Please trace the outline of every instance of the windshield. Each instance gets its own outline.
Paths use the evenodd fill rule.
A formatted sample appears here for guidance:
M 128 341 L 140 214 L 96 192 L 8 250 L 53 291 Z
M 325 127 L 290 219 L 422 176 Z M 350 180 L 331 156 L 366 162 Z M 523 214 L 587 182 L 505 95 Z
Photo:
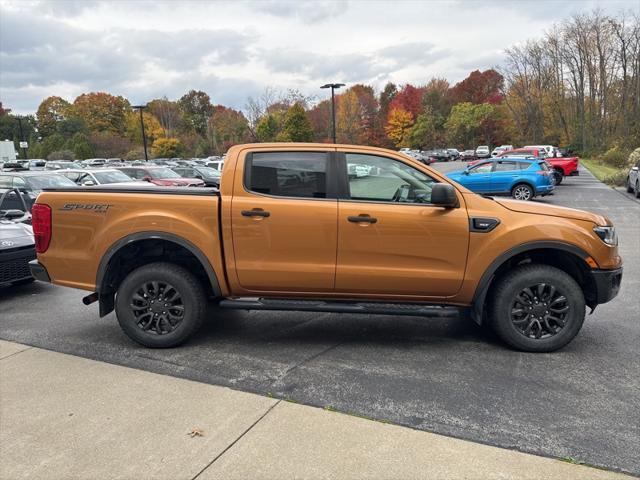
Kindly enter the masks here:
M 130 182 L 134 180 L 127 175 L 122 172 L 118 171 L 94 171 L 93 174 L 98 181 L 99 184 L 108 184 L 113 183 Z
M 218 177 L 220 176 L 220 172 L 218 170 L 208 167 L 198 167 L 197 170 L 199 172 L 205 176 Z
M 30 176 L 25 178 L 33 190 L 41 190 L 45 188 L 57 188 L 76 187 L 77 185 L 72 181 L 64 176 L 55 174 L 55 175 Z
M 149 171 L 150 176 L 155 179 L 163 179 L 182 178 L 178 174 L 168 168 L 156 168 Z

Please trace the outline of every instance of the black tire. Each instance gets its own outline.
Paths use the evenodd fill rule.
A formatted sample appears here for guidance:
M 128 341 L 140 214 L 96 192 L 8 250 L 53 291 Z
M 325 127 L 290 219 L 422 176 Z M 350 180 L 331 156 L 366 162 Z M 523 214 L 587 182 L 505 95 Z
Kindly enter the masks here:
M 521 183 L 514 186 L 511 192 L 511 196 L 515 199 L 519 200 L 528 201 L 533 199 L 535 195 L 533 188 L 527 184 Z
M 207 299 L 202 284 L 197 278 L 182 267 L 169 263 L 158 262 L 142 266 L 130 273 L 121 284 L 117 291 L 115 308 L 118 321 L 124 332 L 134 341 L 144 346 L 152 348 L 170 348 L 181 344 L 193 335 L 201 326 L 206 315 Z
M 630 181 L 630 177 L 627 177 L 626 182 L 626 187 L 627 193 L 634 193 L 634 187 L 632 186 Z
M 564 178 L 564 176 L 563 172 L 556 170 L 554 170 L 554 173 L 553 173 L 555 181 L 555 185 L 560 185 L 562 182 Z
M 565 346 L 575 337 L 582 327 L 585 315 L 585 302 L 582 290 L 575 280 L 562 270 L 548 265 L 531 264 L 515 268 L 500 278 L 492 290 L 488 308 L 489 322 L 494 331 L 505 343 L 518 350 L 530 352 L 552 352 Z M 533 293 L 534 298 L 529 298 L 527 291 Z M 531 308 L 527 307 L 529 299 Z
M 634 194 L 635 198 L 640 198 L 640 183 L 637 179 L 635 185 L 634 190 Z

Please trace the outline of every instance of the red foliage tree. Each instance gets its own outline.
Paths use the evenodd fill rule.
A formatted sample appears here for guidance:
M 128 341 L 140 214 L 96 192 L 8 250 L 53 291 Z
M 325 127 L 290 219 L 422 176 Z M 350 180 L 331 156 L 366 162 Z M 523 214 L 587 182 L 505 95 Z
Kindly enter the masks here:
M 501 92 L 504 82 L 503 75 L 492 69 L 481 72 L 478 70 L 471 72 L 469 76 L 454 86 L 451 90 L 450 94 L 454 104 L 465 102 L 469 102 L 477 104 L 485 103 L 498 104 L 502 102 L 503 98 Z
M 423 87 L 416 87 L 410 84 L 406 84 L 395 95 L 389 106 L 389 110 L 402 109 L 412 114 L 414 121 L 422 112 L 422 101 L 425 88 Z

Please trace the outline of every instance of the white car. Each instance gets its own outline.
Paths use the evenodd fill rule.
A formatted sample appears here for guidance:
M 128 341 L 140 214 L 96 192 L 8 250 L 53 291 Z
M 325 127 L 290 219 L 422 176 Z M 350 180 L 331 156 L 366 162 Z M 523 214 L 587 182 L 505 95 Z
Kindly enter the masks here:
M 503 153 L 507 151 L 513 150 L 513 146 L 511 145 L 502 145 L 498 147 L 497 147 L 492 151 L 491 156 L 494 157 L 498 156 Z
M 149 186 L 149 182 L 136 181 L 121 171 L 114 169 L 101 169 L 97 170 L 65 170 L 58 172 L 73 181 L 80 186 L 89 186 L 110 184 L 111 185 L 136 186 Z
M 523 147 L 529 149 L 533 149 L 544 150 L 546 153 L 546 157 L 549 158 L 557 158 L 560 153 L 559 153 L 557 148 L 551 145 L 532 145 L 528 146 Z
M 478 146 L 475 151 L 476 157 L 479 158 L 487 158 L 491 156 L 491 153 L 488 146 Z
M 640 172 L 639 174 L 640 166 L 640 159 L 630 170 L 627 179 L 627 192 L 633 193 L 636 198 L 640 198 Z

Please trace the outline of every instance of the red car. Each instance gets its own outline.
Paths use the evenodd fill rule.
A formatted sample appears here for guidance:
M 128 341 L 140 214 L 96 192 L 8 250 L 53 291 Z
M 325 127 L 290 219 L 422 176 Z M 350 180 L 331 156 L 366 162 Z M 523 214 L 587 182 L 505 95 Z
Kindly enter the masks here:
M 147 181 L 160 186 L 205 186 L 205 182 L 203 180 L 194 178 L 184 178 L 172 170 L 166 167 L 120 167 L 117 169 L 137 180 Z
M 551 158 L 547 157 L 546 151 L 542 149 L 532 148 L 520 148 L 504 152 L 495 158 L 506 157 L 527 157 L 544 158 L 549 163 L 552 168 L 554 173 L 555 185 L 559 185 L 561 183 L 565 176 L 572 176 L 579 175 L 578 167 L 579 165 L 579 157 L 561 157 Z M 472 165 L 480 161 L 479 159 L 468 163 L 468 165 Z
M 525 156 L 525 155 L 543 158 L 553 167 L 556 185 L 560 184 L 565 176 L 572 176 L 579 175 L 579 157 L 546 157 L 546 151 L 541 149 L 529 148 L 520 148 L 503 153 L 500 157 L 513 156 Z

